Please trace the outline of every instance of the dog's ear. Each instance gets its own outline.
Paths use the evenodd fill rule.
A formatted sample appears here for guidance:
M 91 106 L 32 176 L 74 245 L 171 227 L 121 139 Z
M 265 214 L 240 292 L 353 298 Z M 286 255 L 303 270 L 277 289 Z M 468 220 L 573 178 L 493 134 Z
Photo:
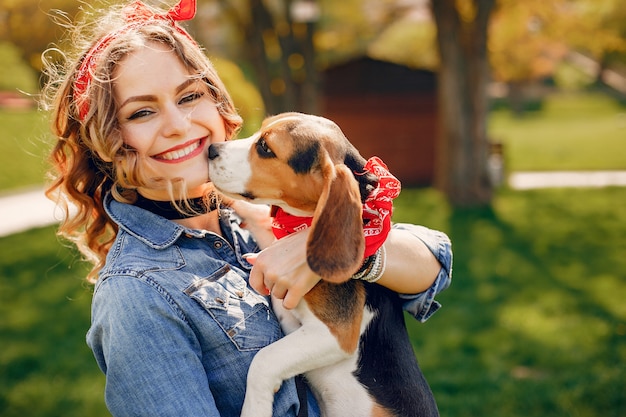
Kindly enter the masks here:
M 311 269 L 325 280 L 338 283 L 346 281 L 361 265 L 365 248 L 362 220 L 362 206 L 358 184 L 349 168 L 343 164 L 333 165 L 327 155 L 322 167 L 325 184 L 316 208 L 307 245 L 307 261 Z

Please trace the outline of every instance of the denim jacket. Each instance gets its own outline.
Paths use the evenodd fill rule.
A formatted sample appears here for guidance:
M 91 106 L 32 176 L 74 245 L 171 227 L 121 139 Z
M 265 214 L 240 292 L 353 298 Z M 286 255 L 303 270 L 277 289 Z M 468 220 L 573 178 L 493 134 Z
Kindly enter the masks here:
M 231 210 L 222 210 L 220 222 L 224 238 L 206 231 L 188 229 L 140 208 L 114 201 L 108 196 L 105 205 L 108 213 L 120 228 L 95 287 L 92 305 L 92 323 L 87 335 L 87 342 L 106 377 L 105 401 L 113 416 L 213 416 L 230 417 L 239 416 L 245 392 L 247 370 L 255 352 L 282 337 L 281 329 L 266 297 L 259 295 L 247 285 L 251 265 L 241 255 L 260 250 L 249 232 L 240 227 L 240 219 Z M 452 257 L 449 240 L 444 234 L 418 226 L 396 224 L 394 227 L 410 230 L 430 248 L 442 265 L 439 275 L 430 289 L 418 295 L 403 295 L 406 310 L 423 322 L 440 306 L 433 297 L 450 284 Z M 294 379 L 284 383 L 275 397 L 273 416 L 296 416 L 300 407 Z M 317 407 L 311 399 L 310 416 L 318 415 Z

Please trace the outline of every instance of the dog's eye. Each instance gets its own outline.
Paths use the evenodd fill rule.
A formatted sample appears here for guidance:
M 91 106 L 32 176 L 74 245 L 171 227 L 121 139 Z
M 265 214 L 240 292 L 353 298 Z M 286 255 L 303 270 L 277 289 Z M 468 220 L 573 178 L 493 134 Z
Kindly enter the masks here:
M 261 139 L 257 141 L 256 146 L 258 154 L 262 157 L 267 158 L 275 157 L 275 155 L 271 149 L 269 147 L 265 139 L 261 137 Z

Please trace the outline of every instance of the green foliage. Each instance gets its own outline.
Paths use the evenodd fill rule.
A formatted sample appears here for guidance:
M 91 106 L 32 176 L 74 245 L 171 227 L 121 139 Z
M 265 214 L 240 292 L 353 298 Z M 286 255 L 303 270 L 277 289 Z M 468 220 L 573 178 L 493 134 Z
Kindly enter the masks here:
M 395 220 L 421 223 L 443 228 L 451 236 L 455 256 L 452 286 L 438 297 L 444 308 L 423 325 L 409 320 L 411 336 L 422 367 L 437 399 L 442 416 L 568 416 L 591 417 L 602 415 L 619 417 L 626 413 L 626 402 L 623 395 L 626 368 L 620 366 L 626 359 L 626 308 L 622 298 L 626 288 L 626 258 L 622 255 L 626 242 L 626 211 L 615 209 L 615 202 L 626 199 L 626 188 L 564 189 L 523 192 L 503 191 L 494 199 L 493 209 L 454 210 L 442 203 L 441 197 L 430 191 L 404 190 L 396 210 Z
M 549 1 L 537 0 L 527 0 L 523 2 L 512 0 L 499 0 L 497 10 L 490 22 L 490 38 L 489 42 L 490 60 L 495 78 L 504 81 L 523 81 L 537 79 L 553 74 L 558 65 L 571 50 L 584 52 L 596 60 L 608 63 L 607 58 L 611 56 L 623 56 L 626 52 L 626 13 L 621 0 L 553 0 Z
M 626 109 L 610 98 L 602 95 L 571 95 L 566 94 L 546 97 L 541 112 L 529 113 L 518 119 L 506 110 L 493 111 L 490 117 L 489 132 L 492 139 L 503 142 L 507 168 L 508 172 L 532 170 L 597 170 L 626 169 Z
M 23 58 L 35 71 L 40 71 L 42 67 L 41 56 L 42 52 L 59 39 L 65 29 L 55 21 L 59 16 L 54 13 L 55 8 L 68 13 L 70 18 L 75 15 L 79 7 L 88 2 L 78 2 L 74 0 L 28 0 L 24 1 L 6 0 L 0 0 L 0 8 L 3 12 L 0 18 L 0 40 L 5 40 L 14 44 L 18 47 Z
M 409 66 L 415 68 L 427 69 L 432 71 L 436 71 L 439 65 L 439 58 L 436 46 L 436 28 L 434 22 L 426 21 L 417 23 L 406 19 L 391 23 L 374 41 L 373 39 L 368 48 L 368 56 L 381 60 Z
M 244 124 L 240 133 L 239 137 L 247 137 L 256 131 L 260 126 L 262 121 L 265 116 L 265 109 L 262 97 L 257 89 L 251 82 L 246 79 L 242 70 L 234 62 L 221 58 L 212 58 L 212 62 L 231 96 L 239 113 L 244 120 Z
M 315 57 L 325 66 L 332 63 L 344 61 L 350 57 L 363 55 L 367 47 L 368 42 L 374 38 L 376 31 L 380 29 L 379 22 L 375 22 L 370 18 L 374 13 L 366 13 L 366 6 L 362 0 L 348 0 L 342 1 L 320 0 L 321 18 L 317 26 L 315 41 L 316 51 L 319 56 Z M 385 10 L 385 2 L 372 2 L 368 5 L 370 12 L 379 13 Z
M 19 51 L 16 46 L 8 42 L 0 42 L 0 61 L 3 65 L 0 65 L 0 91 L 6 91 L 15 92 L 22 91 L 28 93 L 35 93 L 38 88 L 36 75 L 32 68 L 23 61 Z

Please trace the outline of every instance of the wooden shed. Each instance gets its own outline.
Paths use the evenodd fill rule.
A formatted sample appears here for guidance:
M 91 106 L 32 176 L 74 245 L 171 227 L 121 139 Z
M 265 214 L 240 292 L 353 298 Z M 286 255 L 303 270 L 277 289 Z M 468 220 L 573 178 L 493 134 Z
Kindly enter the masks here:
M 356 146 L 364 157 L 378 156 L 384 160 L 390 169 L 402 182 L 404 186 L 432 184 L 434 173 L 434 150 L 437 128 L 436 74 L 430 71 L 418 70 L 395 64 L 364 57 L 329 68 L 322 73 L 321 114 L 338 124 L 352 143 Z

